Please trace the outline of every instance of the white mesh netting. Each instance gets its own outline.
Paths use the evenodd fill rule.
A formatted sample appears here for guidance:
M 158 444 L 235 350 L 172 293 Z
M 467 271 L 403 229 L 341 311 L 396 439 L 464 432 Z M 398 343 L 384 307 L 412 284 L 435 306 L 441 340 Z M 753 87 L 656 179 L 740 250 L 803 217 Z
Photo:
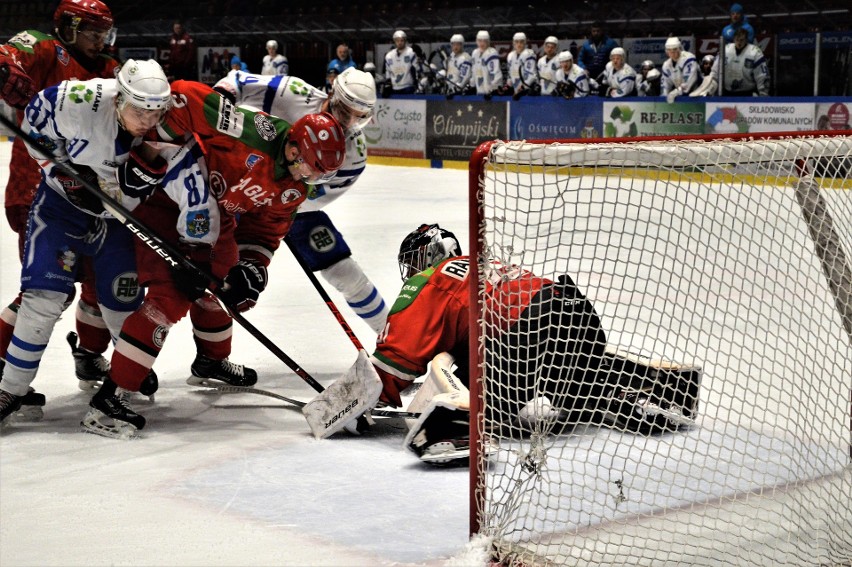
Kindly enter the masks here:
M 493 327 L 490 300 L 476 318 L 482 361 L 483 422 L 479 434 L 499 445 L 489 460 L 471 466 L 481 497 L 480 532 L 492 538 L 503 564 L 664 565 L 831 565 L 852 563 L 852 302 L 852 137 L 833 136 L 758 140 L 707 140 L 614 144 L 559 144 L 495 143 L 484 165 L 479 191 L 480 282 L 505 284 L 508 264 L 553 280 L 566 273 L 595 310 L 608 352 L 570 326 L 596 323 L 595 318 L 564 315 L 583 300 L 564 287 L 558 303 L 535 301 L 509 331 Z

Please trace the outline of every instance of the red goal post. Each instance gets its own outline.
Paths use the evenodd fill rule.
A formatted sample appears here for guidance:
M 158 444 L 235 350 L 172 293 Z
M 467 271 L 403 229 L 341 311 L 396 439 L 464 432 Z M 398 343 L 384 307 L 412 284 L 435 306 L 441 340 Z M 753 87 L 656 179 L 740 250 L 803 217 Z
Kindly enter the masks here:
M 696 530 L 685 527 L 678 548 L 690 557 L 689 539 L 702 531 L 700 513 L 727 527 L 738 511 L 707 511 L 705 507 L 747 506 L 767 492 L 812 498 L 796 510 L 803 525 L 812 505 L 817 522 L 837 524 L 812 534 L 777 535 L 790 545 L 766 544 L 767 564 L 781 551 L 797 559 L 815 539 L 826 545 L 810 559 L 852 561 L 852 503 L 830 499 L 852 493 L 852 189 L 852 131 L 806 132 L 483 143 L 472 153 L 469 166 L 471 466 L 470 485 L 470 533 L 489 536 L 496 559 L 512 565 L 562 560 L 619 558 L 624 542 L 640 540 L 631 527 L 696 515 Z M 697 362 L 704 366 L 698 423 L 684 432 L 649 438 L 597 427 L 565 432 L 546 420 L 527 437 L 500 437 L 498 424 L 486 423 L 484 400 L 493 369 L 486 369 L 483 270 L 502 251 L 501 264 L 511 263 L 550 279 L 567 271 L 591 301 L 619 352 L 638 352 L 646 360 Z M 744 453 L 732 453 L 720 470 L 682 471 L 672 458 L 658 472 L 643 460 L 653 446 L 657 460 L 677 449 L 690 470 L 729 445 Z M 673 487 L 638 478 L 641 471 L 681 478 L 691 486 L 663 499 L 659 494 Z M 768 445 L 795 464 L 774 469 L 751 457 Z M 584 456 L 623 464 L 606 469 L 574 466 Z M 693 455 L 678 440 L 687 439 L 708 453 Z M 578 489 L 578 483 L 607 472 L 614 475 Z M 789 304 L 799 301 L 820 303 L 813 310 Z M 738 554 L 740 542 L 726 542 L 726 552 Z M 779 495 L 779 509 L 788 514 L 790 503 Z M 486 437 L 500 448 L 483 452 Z M 828 384 L 800 385 L 797 379 L 823 381 Z M 543 467 L 524 467 L 532 455 Z M 738 535 L 746 542 L 755 535 L 747 531 Z M 795 456 L 820 462 L 799 464 Z M 554 492 L 538 496 L 543 485 Z M 677 360 L 696 353 L 698 360 Z M 711 488 L 700 496 L 702 483 Z M 594 544 L 596 530 L 604 535 Z

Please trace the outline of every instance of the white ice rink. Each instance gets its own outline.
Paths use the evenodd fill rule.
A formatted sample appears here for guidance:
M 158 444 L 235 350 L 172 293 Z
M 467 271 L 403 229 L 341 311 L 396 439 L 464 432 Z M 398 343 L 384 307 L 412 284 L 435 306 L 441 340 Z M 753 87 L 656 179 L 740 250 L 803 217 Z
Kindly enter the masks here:
M 78 390 L 70 350 L 63 337 L 74 328 L 73 308 L 57 324 L 34 385 L 47 396 L 44 422 L 8 427 L 0 439 L 0 565 L 87 565 L 253 565 L 423 565 L 482 564 L 465 558 L 468 526 L 468 469 L 436 470 L 422 466 L 413 454 L 402 449 L 403 429 L 386 425 L 361 438 L 338 437 L 315 441 L 299 411 L 277 400 L 254 395 L 221 395 L 186 385 L 195 350 L 188 319 L 175 326 L 155 367 L 161 381 L 155 403 L 139 402 L 134 407 L 148 419 L 143 440 L 122 442 L 80 432 L 79 422 L 86 410 L 89 395 Z M 400 287 L 396 255 L 401 239 L 421 222 L 438 222 L 465 235 L 467 224 L 467 172 L 369 165 L 352 192 L 326 209 L 349 243 L 352 252 L 387 300 L 392 302 Z M 284 245 L 270 266 L 270 283 L 256 308 L 246 313 L 247 318 L 325 386 L 355 361 L 356 351 Z M 308 401 L 316 392 L 236 324 L 232 360 L 255 367 L 260 375 L 258 387 Z M 0 229 L 0 302 L 9 302 L 18 291 L 19 272 L 16 238 L 4 220 Z M 376 340 L 369 327 L 352 314 L 335 290 L 326 288 L 369 351 Z M 0 187 L 6 187 L 11 141 L 0 141 Z

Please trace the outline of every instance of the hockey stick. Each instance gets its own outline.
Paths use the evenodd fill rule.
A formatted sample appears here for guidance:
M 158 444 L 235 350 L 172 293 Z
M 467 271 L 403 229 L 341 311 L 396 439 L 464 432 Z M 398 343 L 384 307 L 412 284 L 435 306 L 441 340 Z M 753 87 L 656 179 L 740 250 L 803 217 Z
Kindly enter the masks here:
M 285 236 L 284 240 L 293 255 L 307 276 L 309 280 L 338 322 L 357 350 L 366 350 L 345 319 L 315 275 L 300 254 L 289 236 Z
M 16 124 L 0 113 L 0 122 L 56 167 L 64 174 L 72 178 L 93 195 L 100 199 L 116 219 L 135 236 L 173 267 L 180 267 L 201 274 L 209 281 L 217 284 L 217 289 L 211 293 L 224 303 L 221 297 L 221 281 L 186 258 L 172 245 L 164 241 L 152 230 L 133 216 L 129 210 L 109 195 L 104 193 L 92 183 L 82 177 L 71 167 L 58 161 L 50 151 L 42 147 Z M 237 311 L 229 308 L 230 315 L 253 336 L 288 366 L 297 375 L 319 392 L 324 390 L 323 386 L 312 377 L 282 350 L 248 321 Z
M 286 397 L 270 391 L 251 387 L 211 384 L 212 385 L 203 384 L 203 386 L 223 393 L 246 393 L 259 395 L 278 399 L 299 407 L 304 407 L 306 402 Z M 421 413 L 386 409 L 377 409 L 375 408 L 370 411 L 371 416 L 393 418 L 405 418 L 416 419 L 420 417 Z

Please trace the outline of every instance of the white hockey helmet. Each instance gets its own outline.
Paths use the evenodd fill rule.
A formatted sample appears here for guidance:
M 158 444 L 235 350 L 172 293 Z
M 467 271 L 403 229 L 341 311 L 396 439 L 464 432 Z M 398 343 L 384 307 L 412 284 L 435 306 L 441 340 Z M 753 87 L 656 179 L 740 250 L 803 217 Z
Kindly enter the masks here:
M 464 37 L 460 34 L 453 34 L 450 39 L 450 43 L 464 43 Z
M 130 104 L 136 107 L 147 110 L 167 110 L 171 104 L 171 88 L 167 78 L 159 64 L 154 60 L 145 60 L 137 61 L 129 58 L 121 68 L 117 75 L 118 88 L 125 104 Z
M 376 72 L 376 65 L 372 62 L 367 61 L 363 66 L 363 70 L 368 73 L 372 72 Z
M 279 46 L 278 47 L 278 42 L 275 40 L 268 40 L 266 43 L 266 49 L 273 49 L 277 51 Z
M 566 50 L 559 53 L 557 57 L 557 61 L 560 63 L 564 62 L 569 61 L 573 62 L 573 56 L 571 52 Z
M 711 54 L 708 54 L 703 56 L 702 60 L 702 64 L 706 63 L 710 63 L 712 65 L 715 61 L 715 55 Z
M 559 46 L 558 45 L 558 39 L 554 36 L 549 36 L 545 39 L 544 44 L 551 44 Z
M 396 30 L 393 35 L 392 39 L 395 40 L 400 38 L 403 39 L 407 39 L 407 37 L 406 33 L 402 30 Z
M 351 67 L 344 70 L 335 80 L 330 99 L 331 112 L 346 129 L 360 129 L 367 125 L 372 117 L 377 98 L 375 80 L 370 73 Z
M 513 35 L 513 39 L 512 40 L 513 42 L 517 41 L 521 41 L 526 42 L 527 38 L 524 32 L 518 32 Z
M 655 68 L 655 64 L 654 61 L 647 59 L 649 60 L 644 60 L 641 64 L 641 65 L 640 69 L 644 71 L 650 70 Z
M 671 37 L 666 40 L 665 47 L 666 51 L 675 49 L 682 50 L 682 44 L 678 37 Z
M 612 56 L 621 56 L 622 58 L 626 60 L 626 53 L 624 49 L 620 47 L 616 47 L 611 50 L 610 54 L 610 58 L 612 58 Z
M 481 30 L 477 32 L 476 39 L 478 41 L 482 40 L 483 41 L 489 41 L 490 43 L 490 35 L 488 31 L 484 30 Z

